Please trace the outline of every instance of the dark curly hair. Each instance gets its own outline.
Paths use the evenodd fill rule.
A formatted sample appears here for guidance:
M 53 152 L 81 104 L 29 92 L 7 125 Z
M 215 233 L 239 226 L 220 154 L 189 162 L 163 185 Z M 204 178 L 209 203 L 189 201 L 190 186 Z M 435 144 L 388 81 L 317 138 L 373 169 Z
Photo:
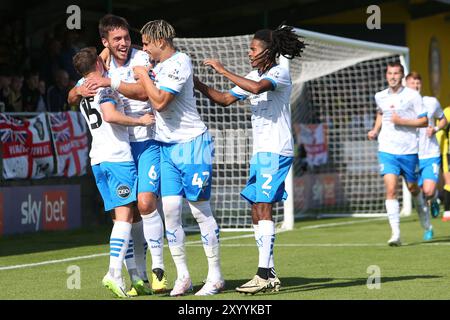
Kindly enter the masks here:
M 262 73 L 264 73 L 275 63 L 277 58 L 281 55 L 288 59 L 292 59 L 296 57 L 300 57 L 305 47 L 304 41 L 300 40 L 298 35 L 293 32 L 293 27 L 287 26 L 281 26 L 275 30 L 263 29 L 256 32 L 253 39 L 263 41 L 266 46 L 265 50 L 256 58 L 262 59 Z

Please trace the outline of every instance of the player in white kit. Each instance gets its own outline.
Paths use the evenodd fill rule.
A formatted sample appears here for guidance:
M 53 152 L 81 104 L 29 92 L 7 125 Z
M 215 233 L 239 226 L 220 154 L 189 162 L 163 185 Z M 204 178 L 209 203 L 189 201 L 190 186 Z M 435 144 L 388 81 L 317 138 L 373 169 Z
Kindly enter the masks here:
M 220 92 L 208 86 L 195 77 L 195 87 L 211 100 L 223 106 L 227 106 L 239 100 L 249 99 L 252 112 L 253 148 L 253 156 L 250 163 L 250 175 L 246 186 L 240 194 L 252 205 L 252 217 L 256 241 L 259 252 L 259 260 L 257 272 L 253 279 L 237 288 L 238 292 L 254 294 L 261 291 L 272 290 L 279 290 L 281 283 L 275 272 L 273 255 L 275 236 L 275 225 L 272 219 L 272 208 L 274 203 L 284 200 L 288 197 L 283 185 L 293 161 L 293 139 L 291 127 L 290 100 L 292 85 L 289 71 L 276 63 L 276 58 L 282 55 L 290 59 L 300 55 L 304 47 L 304 43 L 297 38 L 291 27 L 284 27 L 273 31 L 267 29 L 256 32 L 250 44 L 249 56 L 251 65 L 254 69 L 245 78 L 235 74 L 224 68 L 219 61 L 210 59 L 205 60 L 204 64 L 212 67 L 218 72 L 237 85 L 228 92 Z
M 127 297 L 122 276 L 122 265 L 129 250 L 128 246 L 131 232 L 133 217 L 133 205 L 136 200 L 137 174 L 131 151 L 127 126 L 140 126 L 145 127 L 154 124 L 154 116 L 147 112 L 139 117 L 129 117 L 124 114 L 124 104 L 117 92 L 109 88 L 99 89 L 95 96 L 82 99 L 80 105 L 81 111 L 87 123 L 92 136 L 92 141 L 90 154 L 92 169 L 97 185 L 104 202 L 105 211 L 114 210 L 115 220 L 110 239 L 110 262 L 109 271 L 103 279 L 103 285 L 109 289 L 118 297 Z M 104 73 L 103 64 L 96 52 L 95 48 L 84 48 L 73 57 L 74 68 L 85 78 L 80 79 L 81 83 L 94 76 L 100 76 Z
M 149 22 L 141 29 L 143 48 L 157 63 L 150 76 L 148 68 L 134 67 L 135 75 L 145 90 L 155 112 L 156 120 L 156 139 L 161 143 L 161 191 L 166 228 L 166 234 L 171 254 L 177 268 L 177 278 L 170 295 L 175 296 L 183 295 L 192 289 L 192 283 L 187 266 L 185 250 L 185 235 L 182 225 L 182 206 L 183 196 L 187 199 L 192 213 L 199 225 L 204 249 L 208 262 L 208 274 L 204 285 L 195 295 L 215 295 L 225 288 L 220 266 L 219 237 L 219 228 L 213 215 L 209 201 L 211 193 L 212 175 L 212 163 L 214 147 L 211 137 L 197 110 L 193 80 L 193 68 L 189 56 L 174 49 L 173 40 L 176 32 L 171 25 L 162 19 Z
M 392 234 L 387 243 L 391 246 L 400 246 L 400 210 L 398 201 L 396 197 L 396 188 L 399 174 L 403 176 L 418 208 L 420 200 L 420 189 L 417 184 L 418 178 L 416 170 L 418 163 L 418 127 L 426 127 L 428 123 L 426 111 L 423 106 L 422 98 L 417 91 L 402 86 L 402 80 L 404 76 L 404 68 L 399 62 L 391 62 L 387 64 L 386 77 L 389 87 L 375 94 L 375 100 L 377 107 L 377 114 L 373 129 L 367 133 L 370 141 L 378 138 L 378 154 L 380 166 L 380 173 L 383 177 L 386 191 L 386 199 L 385 203 Z
M 163 253 L 164 237 L 164 228 L 162 220 L 157 208 L 157 200 L 160 194 L 160 145 L 154 138 L 155 133 L 154 126 L 147 127 L 130 127 L 129 131 L 132 154 L 138 170 L 138 193 L 137 210 L 135 210 L 134 220 L 130 245 L 133 249 L 127 256 L 126 263 L 132 282 L 132 289 L 128 294 L 133 295 L 143 295 L 152 293 L 144 284 L 148 283 L 145 258 L 148 246 L 152 257 L 152 288 L 154 292 L 159 293 L 164 292 L 167 288 L 167 279 L 164 269 Z M 125 104 L 125 113 L 132 117 L 138 117 L 152 110 L 151 106 L 144 91 L 140 86 L 136 86 L 133 71 L 133 66 L 143 66 L 148 67 L 150 63 L 148 54 L 143 51 L 131 48 L 128 22 L 123 18 L 108 14 L 99 21 L 99 31 L 103 44 L 110 59 L 107 77 L 91 77 L 85 84 L 87 88 L 110 87 L 119 91 L 121 97 Z
M 423 239 L 427 241 L 432 240 L 434 234 L 432 226 L 430 222 L 430 210 L 433 217 L 437 217 L 440 210 L 438 200 L 438 193 L 436 189 L 439 178 L 439 172 L 441 164 L 441 158 L 440 147 L 435 135 L 436 132 L 443 129 L 447 126 L 447 122 L 438 100 L 433 97 L 423 96 L 423 103 L 427 113 L 428 123 L 428 128 L 419 128 L 419 184 L 425 197 L 426 205 L 424 199 L 420 199 L 418 210 L 420 221 L 424 231 Z M 421 75 L 415 72 L 411 72 L 406 77 L 406 86 L 420 93 L 422 85 Z M 422 197 L 422 193 L 418 196 Z

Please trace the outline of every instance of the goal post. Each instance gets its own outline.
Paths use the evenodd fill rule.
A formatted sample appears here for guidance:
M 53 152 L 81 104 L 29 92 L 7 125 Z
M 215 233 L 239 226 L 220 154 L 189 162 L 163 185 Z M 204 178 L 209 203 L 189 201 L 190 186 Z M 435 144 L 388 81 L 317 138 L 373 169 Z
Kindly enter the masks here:
M 408 48 L 349 39 L 295 28 L 295 32 L 304 39 L 307 45 L 301 58 L 290 60 L 281 57 L 279 63 L 289 68 L 293 85 L 291 100 L 292 127 L 296 148 L 294 163 L 285 182 L 285 187 L 289 195 L 287 201 L 274 205 L 273 218 L 278 228 L 288 230 L 293 229 L 295 217 L 307 214 L 322 215 L 371 216 L 384 215 L 384 189 L 378 173 L 378 164 L 376 160 L 377 142 L 367 141 L 365 128 L 349 129 L 346 114 L 358 111 L 364 119 L 370 119 L 372 127 L 375 113 L 374 94 L 387 86 L 384 77 L 386 62 L 402 59 L 407 67 L 408 59 Z M 196 92 L 198 110 L 214 138 L 215 150 L 211 204 L 217 221 L 223 231 L 237 231 L 252 229 L 251 206 L 239 195 L 247 180 L 252 152 L 251 111 L 248 101 L 240 101 L 226 108 L 216 105 L 200 93 Z M 240 75 L 247 75 L 251 70 L 248 57 L 249 43 L 254 35 L 206 38 L 175 38 L 175 47 L 191 56 L 195 74 L 202 81 L 220 91 L 227 91 L 233 87 L 232 83 L 203 64 L 203 59 L 212 58 L 220 60 L 228 70 Z M 300 148 L 305 130 L 311 129 L 310 138 L 319 127 L 325 142 L 321 151 L 327 151 L 324 157 L 315 159 L 305 158 Z M 183 225 L 190 227 L 197 227 L 185 203 L 183 211 Z M 411 204 L 404 203 L 408 196 L 403 196 L 403 212 L 410 210 Z M 306 147 L 322 148 L 313 143 Z

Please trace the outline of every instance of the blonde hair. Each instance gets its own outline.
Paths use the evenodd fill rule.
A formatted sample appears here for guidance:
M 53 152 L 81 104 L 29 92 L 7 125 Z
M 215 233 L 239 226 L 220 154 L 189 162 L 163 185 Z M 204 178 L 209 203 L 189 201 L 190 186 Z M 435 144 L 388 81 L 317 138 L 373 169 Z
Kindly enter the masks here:
M 151 42 L 157 41 L 162 39 L 168 41 L 171 45 L 173 39 L 176 36 L 174 27 L 164 20 L 154 20 L 146 23 L 142 28 L 140 32 L 144 36 Z

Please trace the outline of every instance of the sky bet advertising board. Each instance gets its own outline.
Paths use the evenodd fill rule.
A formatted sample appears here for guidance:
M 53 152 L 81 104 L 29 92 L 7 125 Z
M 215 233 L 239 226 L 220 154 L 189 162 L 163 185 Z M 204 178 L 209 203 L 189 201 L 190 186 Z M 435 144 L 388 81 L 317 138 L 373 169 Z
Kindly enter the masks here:
M 64 230 L 76 228 L 81 226 L 80 201 L 80 185 L 57 185 L 55 186 L 10 187 L 0 188 L 0 236 L 5 235 L 29 232 L 56 230 Z

